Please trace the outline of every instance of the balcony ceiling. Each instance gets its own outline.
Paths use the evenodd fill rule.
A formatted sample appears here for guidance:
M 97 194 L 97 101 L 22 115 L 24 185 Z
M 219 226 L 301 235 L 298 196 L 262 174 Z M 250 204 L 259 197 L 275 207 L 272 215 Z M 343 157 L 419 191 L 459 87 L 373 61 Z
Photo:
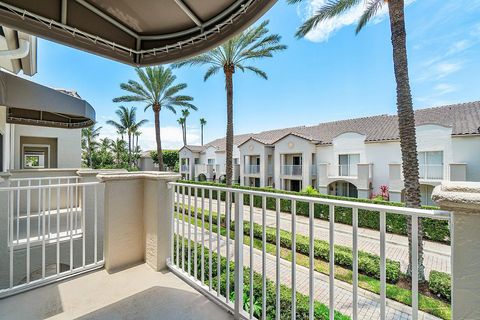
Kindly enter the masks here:
M 277 0 L 44 0 L 40 1 L 24 0 L 2 0 L 0 4 L 0 24 L 111 59 L 137 66 L 167 63 L 193 56 L 217 46 L 238 32 L 244 29 L 254 22 L 274 4 Z

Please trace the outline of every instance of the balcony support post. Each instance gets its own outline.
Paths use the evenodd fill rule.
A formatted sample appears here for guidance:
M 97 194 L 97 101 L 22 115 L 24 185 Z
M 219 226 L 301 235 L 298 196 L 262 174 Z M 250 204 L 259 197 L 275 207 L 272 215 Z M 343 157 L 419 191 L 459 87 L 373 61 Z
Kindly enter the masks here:
M 435 188 L 432 195 L 432 199 L 444 210 L 448 210 L 452 212 L 451 228 L 452 266 L 452 319 L 480 319 L 480 269 L 480 234 L 479 230 L 480 224 L 480 183 L 476 182 L 445 182 Z
M 9 258 L 4 259 L 3 257 L 8 257 L 9 255 L 8 239 L 9 231 L 8 233 L 9 221 L 9 209 L 8 205 L 9 203 L 8 199 L 9 195 L 9 192 L 0 192 L 0 254 L 2 258 L 0 261 L 0 288 L 4 288 L 8 287 L 9 283 Z M 9 179 L 11 174 L 7 172 L 0 172 L 0 187 L 9 187 L 10 183 Z
M 234 275 L 235 289 L 234 316 L 235 319 L 242 319 L 241 314 L 243 307 L 243 286 L 244 282 L 243 271 L 243 238 L 244 234 L 243 229 L 243 223 L 244 219 L 243 214 L 243 193 L 237 191 L 235 194 L 235 239 L 234 249 L 235 260 L 235 271 Z
M 173 219 L 171 190 L 168 189 L 168 182 L 180 179 L 181 175 L 165 172 L 144 172 L 140 173 L 126 173 L 102 174 L 98 176 L 105 184 L 105 201 L 104 205 L 105 215 L 104 241 L 105 267 L 110 272 L 128 267 L 132 265 L 144 262 L 157 271 L 165 269 L 170 253 L 172 232 L 171 228 Z

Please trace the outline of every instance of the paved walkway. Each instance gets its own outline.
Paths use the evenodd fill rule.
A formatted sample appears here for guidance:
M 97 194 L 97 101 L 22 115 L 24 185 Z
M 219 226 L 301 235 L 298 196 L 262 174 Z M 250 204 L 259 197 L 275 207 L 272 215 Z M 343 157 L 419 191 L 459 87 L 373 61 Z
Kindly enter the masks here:
M 380 310 L 379 295 L 367 291 L 360 288 L 358 290 L 358 319 L 363 320 L 380 319 Z M 352 305 L 352 293 L 353 289 L 351 285 L 347 283 L 335 280 L 335 310 L 351 317 L 353 308 Z M 329 304 L 329 277 L 316 271 L 314 277 L 314 296 L 316 300 L 328 306 Z M 392 300 L 387 299 L 386 315 L 386 319 L 402 320 L 411 319 L 411 307 L 402 304 Z M 297 265 L 296 270 L 296 291 L 309 296 L 309 272 L 308 268 Z M 286 285 L 292 288 L 291 277 L 291 262 L 280 258 L 280 275 L 281 283 Z M 266 258 L 266 266 L 267 278 L 275 282 L 276 280 L 276 256 L 267 253 Z M 262 274 L 262 252 L 254 248 L 253 263 L 253 269 L 258 273 Z M 249 267 L 250 261 L 249 246 L 244 245 L 243 256 L 244 254 L 244 265 Z M 220 242 L 220 252 L 222 256 L 226 257 L 226 238 L 222 236 Z M 230 248 L 229 253 L 230 257 L 230 261 L 234 261 L 234 241 L 230 239 L 229 242 Z M 217 253 L 217 235 L 212 232 L 212 250 Z M 419 311 L 419 319 L 439 319 L 431 315 Z M 208 247 L 209 232 L 205 230 L 204 235 L 205 247 Z M 191 240 L 194 240 L 195 226 L 190 224 Z M 201 242 L 201 228 L 197 226 L 197 241 Z M 188 238 L 188 222 L 185 225 L 185 237 Z M 205 264 L 208 264 L 208 256 L 205 256 Z M 180 235 L 182 232 L 182 227 L 180 223 Z M 197 259 L 202 259 L 199 253 Z M 190 259 L 194 259 L 193 252 Z
M 451 246 L 429 241 L 424 241 L 424 260 L 425 270 L 427 278 L 431 270 L 435 270 L 450 273 L 451 269 L 450 257 L 451 251 Z M 387 233 L 386 238 L 386 255 L 388 259 L 399 261 L 403 272 L 407 270 L 409 257 L 408 242 L 408 238 L 405 236 Z M 380 251 L 380 235 L 378 231 L 364 228 L 358 228 L 358 244 L 359 250 L 372 253 L 379 255 Z M 335 244 L 352 247 L 352 227 L 344 224 L 335 223 Z M 315 219 L 315 238 L 320 240 L 329 241 L 329 222 L 321 219 Z M 297 234 L 309 236 L 309 221 L 308 217 L 297 215 L 296 224 L 296 228 Z M 280 214 L 280 228 L 287 231 L 291 231 L 291 214 L 282 212 Z M 276 228 L 276 212 L 271 210 L 267 210 L 266 222 L 267 226 Z M 262 208 L 254 208 L 254 222 L 258 224 L 262 223 Z M 250 217 L 250 210 L 248 206 L 244 206 L 244 220 L 249 221 Z M 212 200 L 212 211 L 217 212 L 217 200 Z M 225 214 L 225 204 L 222 200 L 221 205 L 221 213 Z M 208 199 L 205 199 L 204 209 L 208 211 Z M 197 198 L 197 206 L 201 209 L 201 198 Z M 193 209 L 194 200 L 192 196 L 191 204 Z M 184 203 L 187 204 L 187 198 Z

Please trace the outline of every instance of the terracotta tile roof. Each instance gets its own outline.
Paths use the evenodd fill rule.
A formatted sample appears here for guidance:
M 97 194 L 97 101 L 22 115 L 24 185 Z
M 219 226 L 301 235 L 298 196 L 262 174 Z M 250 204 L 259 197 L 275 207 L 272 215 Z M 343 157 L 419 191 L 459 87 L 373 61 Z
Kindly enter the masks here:
M 355 132 L 366 136 L 366 141 L 370 142 L 379 141 L 399 140 L 398 123 L 398 119 L 396 115 L 379 115 L 367 117 L 322 123 L 312 126 L 303 126 L 271 130 L 253 134 L 244 134 L 234 136 L 234 145 L 239 145 L 252 138 L 261 143 L 268 145 L 273 144 L 290 133 L 321 144 L 331 144 L 333 139 L 341 134 L 349 132 Z M 480 101 L 471 102 L 424 109 L 415 110 L 415 117 L 416 125 L 432 124 L 436 124 L 452 128 L 452 135 L 461 135 L 480 134 Z M 195 146 L 204 149 L 209 146 L 213 146 L 219 151 L 225 151 L 225 138 L 220 138 L 212 141 L 203 147 Z

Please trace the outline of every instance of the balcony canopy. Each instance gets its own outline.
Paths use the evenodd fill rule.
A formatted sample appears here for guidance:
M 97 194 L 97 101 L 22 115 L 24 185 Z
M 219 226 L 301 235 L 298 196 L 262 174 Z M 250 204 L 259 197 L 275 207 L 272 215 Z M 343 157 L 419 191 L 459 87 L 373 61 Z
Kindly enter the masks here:
M 141 66 L 171 62 L 193 56 L 217 46 L 230 37 L 247 27 L 255 21 L 274 4 L 276 0 L 45 0 L 39 1 L 17 0 L 2 0 L 0 4 L 0 24 L 99 55 L 135 66 Z
M 32 125 L 65 128 L 82 128 L 94 124 L 95 118 L 95 112 L 93 107 L 87 102 L 81 99 L 76 93 L 65 90 L 56 90 L 19 77 L 5 72 L 0 71 L 0 106 L 4 106 L 8 108 L 7 115 L 7 123 Z

